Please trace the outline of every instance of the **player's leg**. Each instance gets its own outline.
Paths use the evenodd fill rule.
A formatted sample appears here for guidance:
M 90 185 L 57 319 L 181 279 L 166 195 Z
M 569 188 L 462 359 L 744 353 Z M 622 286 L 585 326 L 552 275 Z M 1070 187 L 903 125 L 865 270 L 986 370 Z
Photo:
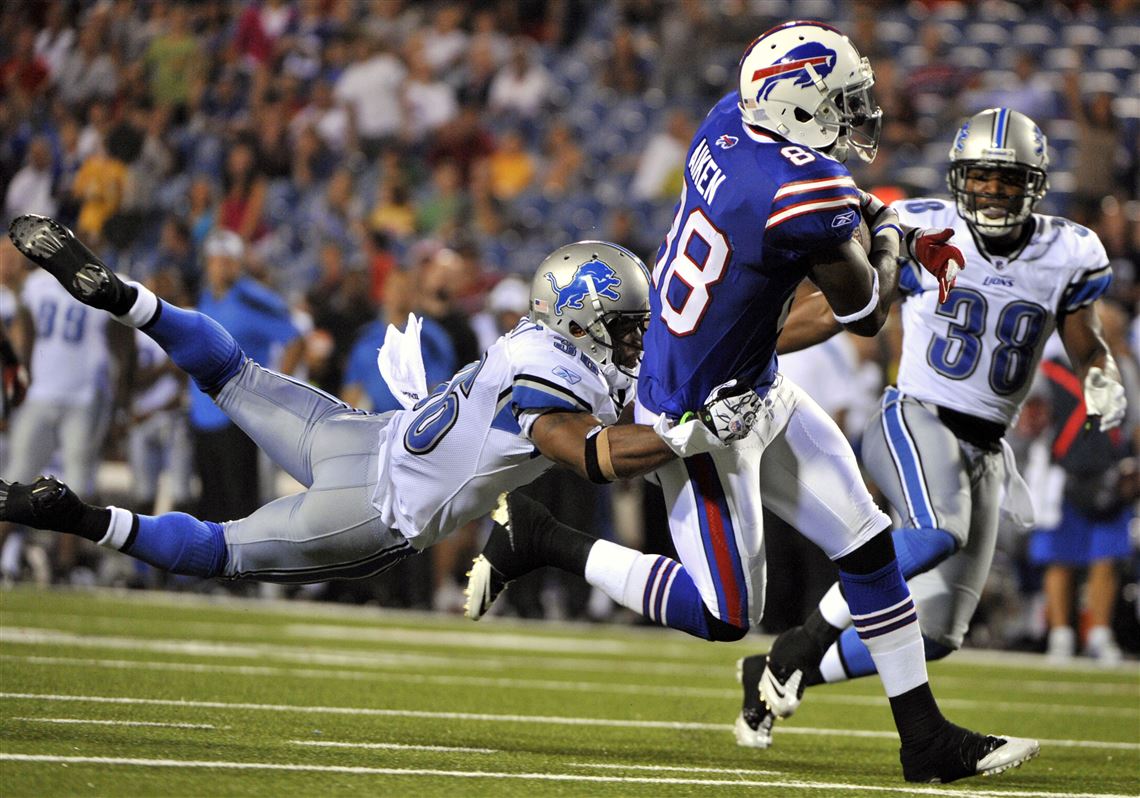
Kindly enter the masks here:
M 902 744 L 900 754 L 906 779 L 912 781 L 950 781 L 974 775 L 1000 772 L 1036 755 L 1038 748 L 1036 741 L 985 736 L 958 727 L 943 718 L 928 684 L 922 636 L 913 601 L 896 559 L 888 523 L 863 486 L 854 457 L 840 431 L 814 402 L 791 384 L 782 389 L 793 393 L 795 410 L 782 435 L 767 448 L 760 472 L 767 506 L 805 534 L 837 563 L 856 630 L 870 653 L 885 688 Z M 797 705 L 803 672 L 794 665 L 802 650 L 811 650 L 810 657 L 819 658 L 818 645 L 804 633 L 772 647 L 761 683 L 761 698 L 778 716 Z
M 1002 469 L 999 456 L 965 452 L 955 435 L 943 425 L 933 410 L 911 398 L 904 398 L 895 388 L 887 388 L 877 414 L 869 421 L 863 441 L 863 464 L 903 519 L 902 526 L 892 532 L 892 540 L 904 579 L 929 570 L 965 545 L 972 525 L 991 514 L 985 506 L 974 513 L 974 496 L 980 494 L 979 481 L 996 468 Z M 851 614 L 840 583 L 834 584 L 802 627 L 826 651 L 851 623 Z M 822 680 L 816 667 L 805 669 L 806 686 Z M 857 641 L 857 635 L 846 639 Z
M 0 519 L 85 537 L 172 573 L 206 577 L 253 578 L 265 581 L 308 582 L 367 576 L 392 565 L 415 551 L 403 537 L 383 524 L 372 502 L 379 455 L 374 443 L 390 416 L 363 416 L 349 412 L 320 424 L 313 456 L 315 479 L 310 490 L 269 503 L 245 519 L 219 524 L 176 512 L 151 517 L 116 508 L 87 505 L 59 481 L 47 477 L 26 485 L 0 482 Z
M 65 409 L 59 404 L 28 400 L 14 413 L 8 445 L 10 454 L 3 466 L 7 477 L 14 480 L 31 481 L 48 466 L 58 444 L 58 431 Z M 22 526 L 0 522 L 0 530 L 6 530 L 0 550 L 0 575 L 13 580 L 19 577 L 24 558 L 27 530 Z
M 551 566 L 583 578 L 618 603 L 658 623 L 709 640 L 739 640 L 748 629 L 725 622 L 709 611 L 689 573 L 681 563 L 661 555 L 651 555 L 608 541 L 593 538 L 556 520 L 544 506 L 519 492 L 503 495 L 492 517 L 493 523 L 491 535 L 468 575 L 466 615 L 476 621 L 483 616 L 497 597 L 511 581 L 540 567 Z
M 279 465 L 302 484 L 311 485 L 311 466 L 308 457 L 312 428 L 324 417 L 347 409 L 347 405 L 321 391 L 249 362 L 232 336 L 214 320 L 197 312 L 178 308 L 157 298 L 149 289 L 136 283 L 124 283 L 66 228 L 47 217 L 28 215 L 16 218 L 10 226 L 10 237 L 24 255 L 55 276 L 80 302 L 112 312 L 119 322 L 137 327 L 154 339 L 180 368 L 188 374 L 203 391 Z
M 1001 492 L 1005 474 L 1002 455 L 974 452 L 968 468 L 974 491 L 973 509 L 966 544 L 960 551 L 928 571 L 908 579 L 918 612 L 928 661 L 942 658 L 960 648 L 986 583 L 998 537 Z M 875 673 L 874 663 L 854 629 L 849 627 L 827 651 L 810 683 L 823 682 L 832 683 Z

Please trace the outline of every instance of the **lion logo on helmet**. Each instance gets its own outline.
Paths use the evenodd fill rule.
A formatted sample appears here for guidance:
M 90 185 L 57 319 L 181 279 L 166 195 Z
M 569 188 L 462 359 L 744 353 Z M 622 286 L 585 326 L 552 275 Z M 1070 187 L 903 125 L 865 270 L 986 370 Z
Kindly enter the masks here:
M 552 271 L 545 274 L 556 296 L 554 310 L 555 314 L 561 316 L 563 310 L 569 308 L 582 309 L 585 298 L 591 294 L 586 277 L 593 281 L 594 290 L 598 296 L 617 301 L 622 295 L 615 289 L 623 283 L 612 267 L 600 260 L 594 259 L 580 265 L 567 285 L 560 288 Z
M 766 100 L 780 82 L 792 79 L 796 87 L 806 87 L 814 81 L 816 76 L 823 79 L 833 71 L 838 56 L 835 51 L 818 42 L 808 42 L 794 48 L 771 66 L 755 70 L 751 78 L 752 81 L 761 80 L 757 95 L 757 100 Z M 814 76 L 808 67 L 814 68 Z

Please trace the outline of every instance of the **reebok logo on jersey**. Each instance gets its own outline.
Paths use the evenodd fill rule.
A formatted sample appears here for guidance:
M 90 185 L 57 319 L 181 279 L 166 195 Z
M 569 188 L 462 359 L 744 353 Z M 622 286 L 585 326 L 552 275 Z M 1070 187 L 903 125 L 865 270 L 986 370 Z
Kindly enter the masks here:
M 833 219 L 831 225 L 832 228 L 839 228 L 851 224 L 855 221 L 857 215 L 857 211 L 852 209 L 836 215 Z
M 997 285 L 1007 287 L 1014 287 L 1014 282 L 1012 278 L 996 276 L 988 276 L 983 282 L 983 286 Z
M 558 366 L 552 370 L 555 375 L 563 379 L 571 385 L 575 384 L 581 381 L 581 376 L 575 372 L 563 366 Z
M 737 144 L 739 140 L 737 137 L 726 134 L 722 134 L 716 141 L 716 145 L 722 149 L 727 149 L 731 148 Z
M 582 309 L 584 300 L 593 293 L 600 297 L 604 297 L 617 302 L 622 296 L 616 289 L 622 282 L 612 267 L 600 260 L 594 259 L 579 266 L 568 284 L 560 288 L 552 271 L 545 274 L 556 297 L 554 311 L 556 315 L 561 316 L 563 310 L 569 308 Z

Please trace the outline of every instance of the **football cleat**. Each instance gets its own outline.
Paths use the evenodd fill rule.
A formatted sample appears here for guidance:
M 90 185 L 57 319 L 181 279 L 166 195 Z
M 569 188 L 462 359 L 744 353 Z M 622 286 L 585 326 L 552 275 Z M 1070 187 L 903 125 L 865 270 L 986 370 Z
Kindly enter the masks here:
M 737 677 L 743 689 L 743 700 L 741 712 L 737 717 L 733 728 L 738 746 L 765 749 L 772 744 L 772 730 L 775 719 L 775 715 L 768 707 L 760 696 L 759 683 L 767 665 L 767 655 L 762 654 L 743 658 L 737 661 Z
M 119 314 L 125 313 L 130 308 L 131 300 L 128 296 L 128 287 L 87 247 L 77 239 L 71 230 L 49 217 L 33 214 L 18 216 L 10 223 L 9 237 L 23 255 L 53 275 L 74 298 L 87 305 Z
M 805 687 L 804 672 L 818 665 L 822 655 L 818 645 L 803 627 L 795 627 L 779 634 L 767 656 L 767 664 L 760 678 L 759 687 L 760 698 L 777 718 L 791 717 L 801 703 Z
M 509 582 L 545 565 L 533 548 L 531 531 L 552 518 L 544 506 L 529 500 L 514 500 L 510 494 L 502 493 L 491 516 L 493 523 L 490 536 L 481 553 L 474 559 L 465 590 L 466 599 L 464 613 L 469 619 L 476 620 L 484 616 Z
M 40 476 L 32 484 L 10 483 L 0 480 L 0 521 L 16 523 L 39 529 L 60 530 L 82 512 L 83 504 L 79 497 L 64 484 L 52 476 Z
M 979 734 L 957 726 L 947 721 L 937 737 L 921 744 L 900 748 L 900 758 L 905 779 L 910 782 L 947 783 L 967 777 L 997 775 L 1008 769 L 1017 767 L 1039 754 L 1039 743 L 1035 740 L 1012 737 L 1000 737 Z

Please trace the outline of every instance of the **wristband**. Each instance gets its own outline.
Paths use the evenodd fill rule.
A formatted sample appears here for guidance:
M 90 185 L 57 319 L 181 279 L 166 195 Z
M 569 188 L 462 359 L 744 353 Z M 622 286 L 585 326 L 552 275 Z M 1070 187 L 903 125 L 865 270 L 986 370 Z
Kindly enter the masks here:
M 609 481 L 617 480 L 618 476 L 614 467 L 612 459 L 612 454 L 608 438 L 610 427 L 606 426 L 596 435 L 598 459 L 601 474 Z
M 905 235 L 901 227 L 897 224 L 888 222 L 875 227 L 872 232 L 872 236 L 877 236 L 882 231 L 886 229 L 891 229 L 895 230 L 901 242 Z
M 602 469 L 599 457 L 599 443 L 598 439 L 604 428 L 599 427 L 592 430 L 586 435 L 584 457 L 586 474 L 590 481 L 596 484 L 609 484 L 612 479 L 607 479 Z M 608 459 L 608 445 L 607 447 L 607 461 Z
M 879 302 L 879 277 L 877 271 L 873 271 L 873 283 L 871 296 L 867 305 L 863 308 L 851 314 L 843 316 L 833 313 L 833 317 L 841 324 L 845 325 L 862 319 L 870 315 L 877 309 Z

